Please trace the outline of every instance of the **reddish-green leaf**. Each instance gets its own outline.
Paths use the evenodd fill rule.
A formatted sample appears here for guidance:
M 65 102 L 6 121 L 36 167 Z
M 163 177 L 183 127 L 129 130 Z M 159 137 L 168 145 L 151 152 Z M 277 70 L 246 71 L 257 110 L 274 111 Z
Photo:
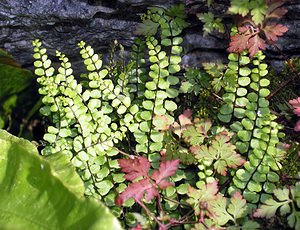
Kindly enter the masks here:
M 136 179 L 137 177 L 142 176 L 147 176 L 151 165 L 147 158 L 146 158 L 142 156 L 138 156 L 140 157 L 136 157 L 133 159 L 118 159 L 118 162 L 121 168 L 122 168 L 122 172 L 127 173 L 124 177 L 125 177 L 125 179 L 132 181 Z
M 269 18 L 280 18 L 286 14 L 288 10 L 283 7 L 280 7 L 287 1 L 285 0 L 266 0 L 266 2 L 268 6 L 268 8 L 266 12 L 266 17 Z
M 179 115 L 178 119 L 180 124 L 179 124 L 176 122 L 175 121 L 172 125 L 172 129 L 174 133 L 180 137 L 182 137 L 182 133 L 188 126 L 192 125 L 192 111 L 190 109 L 186 109 L 183 113 L 184 114 Z
M 141 201 L 144 196 L 144 194 L 146 194 L 145 197 L 147 201 L 153 200 L 152 199 L 156 196 L 158 196 L 158 191 L 155 186 L 146 179 L 143 179 L 139 181 L 131 184 L 130 184 L 125 190 L 116 200 L 116 204 L 120 205 L 125 201 L 130 198 L 132 198 L 136 201 Z
M 240 53 L 244 51 L 244 50 L 248 48 L 247 43 L 248 45 L 248 41 L 252 35 L 248 33 L 241 33 L 243 34 L 236 33 L 235 35 L 231 37 L 231 40 L 229 46 L 228 51 L 234 53 Z
M 192 124 L 192 111 L 189 109 L 186 110 L 182 113 L 184 114 L 179 115 L 179 120 L 181 127 L 185 127 Z
M 267 39 L 272 43 L 273 43 L 278 40 L 278 37 L 283 35 L 284 33 L 288 31 L 288 29 L 287 27 L 282 25 L 282 24 L 271 23 L 264 27 L 264 32 Z
M 240 155 L 236 153 L 235 149 L 235 145 L 230 142 L 232 135 L 227 132 L 228 131 L 223 131 L 216 136 L 214 140 L 212 140 L 210 146 L 205 145 L 199 146 L 192 146 L 190 149 L 195 155 L 196 158 L 200 160 L 207 160 L 213 162 L 213 166 L 216 171 L 221 175 L 225 176 L 228 168 L 235 168 L 238 166 L 242 165 L 245 161 Z
M 208 137 L 207 133 L 211 127 L 212 126 L 211 121 L 207 120 L 194 119 L 194 125 L 192 126 L 187 127 L 187 129 L 185 130 L 183 130 L 183 137 L 186 142 L 192 145 L 201 145 L 206 137 Z
M 249 39 L 248 45 L 250 56 L 252 57 L 260 50 L 264 50 L 266 49 L 266 45 L 265 41 L 261 38 L 260 38 L 258 34 L 254 36 Z
M 211 183 L 208 183 L 204 185 L 201 189 L 196 189 L 190 186 L 188 188 L 188 192 L 187 194 L 190 198 L 186 202 L 194 206 L 195 214 L 195 215 L 199 215 L 201 213 L 205 214 L 207 210 L 209 214 L 210 213 L 211 205 L 210 201 L 217 199 L 216 193 L 217 195 L 218 191 L 217 181 L 216 180 Z
M 292 111 L 298 116 L 300 116 L 300 97 L 297 98 L 292 100 L 289 100 L 290 105 L 292 106 L 294 110 Z
M 169 120 L 167 116 L 163 115 L 155 115 L 153 118 L 153 125 L 154 125 L 156 130 L 168 130 L 170 126 Z
M 152 175 L 152 179 L 154 179 L 159 187 L 162 189 L 164 189 L 170 186 L 172 186 L 172 184 L 166 180 L 169 177 L 175 174 L 179 164 L 179 160 L 178 159 L 176 160 L 171 160 L 164 162 L 161 163 L 159 169 L 160 170 L 155 170 Z
M 247 214 L 247 205 L 246 207 L 247 202 L 246 201 L 239 192 L 235 192 L 231 199 L 230 200 L 230 204 L 228 205 L 228 209 L 227 209 L 230 214 L 236 219 L 243 217 Z
M 222 226 L 226 224 L 229 220 L 232 220 L 232 218 L 229 214 L 226 209 L 227 204 L 227 200 L 224 196 L 219 193 L 216 197 L 217 197 L 216 199 L 210 202 L 211 206 L 212 206 L 213 216 L 214 222 Z

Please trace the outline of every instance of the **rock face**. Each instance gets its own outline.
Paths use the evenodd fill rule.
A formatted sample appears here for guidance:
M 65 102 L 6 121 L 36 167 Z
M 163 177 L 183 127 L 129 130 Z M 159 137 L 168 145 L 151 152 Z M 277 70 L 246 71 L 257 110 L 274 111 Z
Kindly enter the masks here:
M 0 5 L 0 48 L 3 48 L 14 56 L 16 60 L 25 67 L 31 67 L 33 63 L 31 41 L 36 38 L 41 39 L 48 50 L 50 56 L 55 55 L 55 49 L 59 50 L 68 55 L 74 65 L 75 70 L 83 68 L 83 66 L 77 65 L 81 60 L 78 49 L 76 45 L 79 41 L 83 40 L 105 55 L 108 51 L 109 45 L 116 39 L 126 47 L 130 47 L 134 37 L 133 32 L 139 20 L 140 15 L 145 12 L 148 6 L 155 5 L 166 6 L 185 1 L 182 0 L 82 0 L 1 0 Z M 228 45 L 228 40 L 220 35 L 203 37 L 201 22 L 191 17 L 191 27 L 185 31 L 185 55 L 183 59 L 185 65 L 198 66 L 204 61 L 220 59 L 225 61 L 226 57 L 226 49 Z M 300 24 L 300 2 L 296 1 L 287 6 L 289 12 L 282 23 L 288 26 L 289 30 L 284 37 L 280 38 L 277 46 L 282 49 L 287 56 L 300 56 L 300 29 L 298 25 Z M 272 61 L 279 68 L 284 58 L 283 54 L 278 52 L 275 48 L 270 48 L 267 52 Z M 215 0 L 215 4 L 221 11 L 225 12 L 229 0 Z M 196 0 L 197 4 L 203 4 L 203 12 L 207 11 L 205 4 L 206 0 Z

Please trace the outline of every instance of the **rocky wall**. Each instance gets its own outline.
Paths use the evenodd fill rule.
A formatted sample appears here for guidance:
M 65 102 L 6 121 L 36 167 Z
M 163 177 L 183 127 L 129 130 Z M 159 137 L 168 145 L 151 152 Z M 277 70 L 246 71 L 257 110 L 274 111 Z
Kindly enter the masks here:
M 25 67 L 32 67 L 33 60 L 31 42 L 33 39 L 38 38 L 42 40 L 47 48 L 50 55 L 55 55 L 55 50 L 58 49 L 69 56 L 75 69 L 80 70 L 83 66 L 80 62 L 79 50 L 76 45 L 81 39 L 90 44 L 98 51 L 107 55 L 109 45 L 115 40 L 117 40 L 126 47 L 129 48 L 134 38 L 134 31 L 138 22 L 140 21 L 140 15 L 146 11 L 147 7 L 153 5 L 168 6 L 172 4 L 185 1 L 175 0 L 17 0 L 0 0 L 0 48 L 3 48 L 14 56 L 16 60 Z M 215 34 L 202 37 L 202 23 L 195 18 L 197 17 L 189 16 L 190 27 L 185 32 L 184 36 L 185 44 L 184 42 L 185 54 L 183 58 L 184 65 L 195 66 L 200 66 L 202 61 L 206 61 L 220 59 L 226 62 L 226 49 L 228 45 L 228 39 L 221 35 Z M 290 30 L 281 38 L 277 44 L 283 53 L 273 48 L 269 48 L 267 52 L 270 62 L 279 70 L 285 57 L 300 56 L 300 1 L 287 3 L 288 13 L 281 23 L 285 24 Z M 225 12 L 229 1 L 219 0 L 215 0 L 215 7 L 221 12 Z M 206 0 L 197 0 L 197 4 L 203 5 L 202 10 L 206 12 L 207 8 L 205 4 Z

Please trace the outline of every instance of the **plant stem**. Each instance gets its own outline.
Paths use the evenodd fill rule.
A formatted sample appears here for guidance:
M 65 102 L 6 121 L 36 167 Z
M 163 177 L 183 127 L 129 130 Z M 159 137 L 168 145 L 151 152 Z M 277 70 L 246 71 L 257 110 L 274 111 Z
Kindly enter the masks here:
M 144 204 L 144 203 L 138 200 L 135 201 L 146 211 L 146 212 L 151 218 L 155 220 L 155 221 L 159 226 L 161 230 L 165 230 L 168 228 L 158 220 L 150 211 Z
M 133 155 L 131 155 L 119 149 L 118 148 L 118 152 L 121 153 L 121 154 L 126 156 L 130 158 L 130 159 L 134 159 L 136 157 Z

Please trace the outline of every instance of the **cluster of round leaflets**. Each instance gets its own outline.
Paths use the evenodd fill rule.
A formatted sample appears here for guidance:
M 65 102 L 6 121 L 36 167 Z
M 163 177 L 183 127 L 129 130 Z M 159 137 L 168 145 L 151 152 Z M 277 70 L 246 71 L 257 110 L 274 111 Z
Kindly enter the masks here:
M 213 79 L 197 70 L 193 72 L 188 70 L 180 92 L 180 81 L 179 77 L 183 40 L 180 34 L 186 26 L 184 6 L 180 5 L 165 9 L 158 7 L 150 7 L 148 11 L 142 18 L 143 23 L 138 26 L 136 34 L 143 36 L 135 40 L 128 64 L 115 64 L 115 49 L 111 52 L 112 56 L 109 64 L 103 65 L 101 56 L 83 42 L 78 44 L 86 70 L 81 76 L 81 81 L 73 76 L 71 64 L 66 56 L 60 52 L 56 54 L 62 65 L 55 71 L 40 41 L 34 40 L 35 73 L 38 77 L 39 89 L 44 106 L 39 111 L 52 121 L 44 137 L 47 146 L 41 151 L 43 155 L 58 154 L 65 154 L 75 166 L 85 185 L 85 194 L 101 199 L 112 209 L 117 216 L 124 215 L 124 226 L 129 227 L 141 226 L 147 228 L 156 228 L 158 224 L 163 229 L 183 224 L 198 217 L 200 221 L 194 225 L 196 229 L 229 227 L 254 229 L 260 227 L 248 213 L 260 204 L 275 204 L 273 197 L 278 195 L 279 170 L 285 153 L 284 148 L 279 148 L 280 126 L 275 122 L 276 116 L 271 114 L 267 97 L 270 93 L 267 87 L 271 82 L 266 78 L 268 66 L 263 61 L 265 57 L 260 50 L 253 57 L 245 51 L 239 54 L 230 53 L 228 57 L 229 61 L 227 66 L 206 64 L 205 70 Z M 223 91 L 223 102 L 219 109 L 218 118 L 229 127 L 218 127 L 209 119 L 193 118 L 191 110 L 185 110 L 175 123 L 175 113 L 178 108 L 179 93 L 195 93 L 202 100 L 207 91 L 202 91 L 205 87 L 209 89 L 209 83 L 216 93 Z M 269 205 L 262 206 L 256 213 L 257 218 L 267 216 Z M 143 209 L 134 205 L 136 201 Z M 189 81 L 198 78 L 198 81 Z
M 235 143 L 237 150 L 247 158 L 247 162 L 241 168 L 234 172 L 232 185 L 229 189 L 229 193 L 233 193 L 236 191 L 241 191 L 245 199 L 252 203 L 258 203 L 262 197 L 266 198 L 276 187 L 275 183 L 279 181 L 279 177 L 277 172 L 282 167 L 280 161 L 282 158 L 283 151 L 277 147 L 281 133 L 279 131 L 280 125 L 274 121 L 277 117 L 270 113 L 269 103 L 266 98 L 270 92 L 267 88 L 270 81 L 264 77 L 268 74 L 267 66 L 263 61 L 265 57 L 262 52 L 258 52 L 251 61 L 246 51 L 239 55 L 231 53 L 228 58 L 229 59 L 228 68 L 225 73 L 225 77 L 228 83 L 225 89 L 226 93 L 223 96 L 224 104 L 220 107 L 218 116 L 220 120 L 226 123 L 231 123 L 230 127 L 236 134 L 236 139 Z
M 91 195 L 105 200 L 107 206 L 115 206 L 114 202 L 116 195 L 124 191 L 127 186 L 117 160 L 121 156 L 120 152 L 124 151 L 130 154 L 147 154 L 154 167 L 159 166 L 160 152 L 164 143 L 164 131 L 174 122 L 173 113 L 177 108 L 177 104 L 173 101 L 178 95 L 178 90 L 175 86 L 179 83 L 179 78 L 174 75 L 180 71 L 181 54 L 182 50 L 181 44 L 183 40 L 179 35 L 184 27 L 183 13 L 170 17 L 165 9 L 152 7 L 144 17 L 144 25 L 148 23 L 155 24 L 156 30 L 161 29 L 161 35 L 157 39 L 153 34 L 149 34 L 144 28 L 137 29 L 146 35 L 145 41 L 138 39 L 132 48 L 132 59 L 126 67 L 117 69 L 110 66 L 104 66 L 101 59 L 101 55 L 95 53 L 94 49 L 83 42 L 79 42 L 80 51 L 87 73 L 80 75 L 83 79 L 80 83 L 72 74 L 71 64 L 66 56 L 58 51 L 56 55 L 62 63 L 56 73 L 39 39 L 33 42 L 36 73 L 40 85 L 39 93 L 43 95 L 43 105 L 40 112 L 52 120 L 52 124 L 48 128 L 44 138 L 47 144 L 42 151 L 43 155 L 54 154 L 66 154 L 77 169 L 86 187 L 86 194 Z M 134 205 L 131 198 L 122 205 L 129 206 Z M 114 207 L 117 214 L 121 212 L 120 207 Z M 150 66 L 146 67 L 145 60 L 149 60 Z M 172 196 L 176 191 L 171 189 Z M 132 146 L 125 143 L 132 142 Z M 185 9 L 180 7 L 181 12 Z

